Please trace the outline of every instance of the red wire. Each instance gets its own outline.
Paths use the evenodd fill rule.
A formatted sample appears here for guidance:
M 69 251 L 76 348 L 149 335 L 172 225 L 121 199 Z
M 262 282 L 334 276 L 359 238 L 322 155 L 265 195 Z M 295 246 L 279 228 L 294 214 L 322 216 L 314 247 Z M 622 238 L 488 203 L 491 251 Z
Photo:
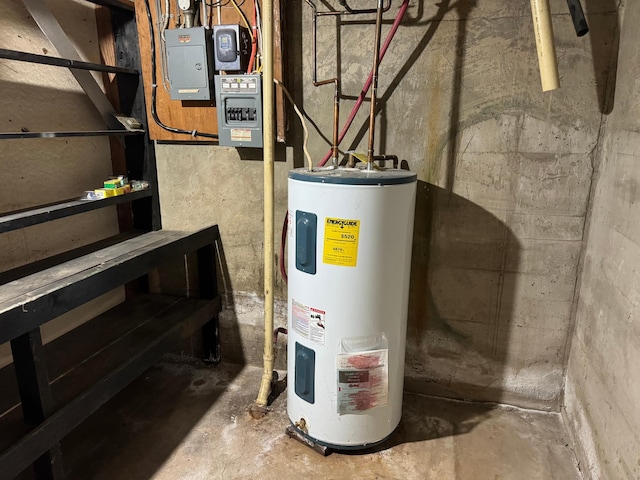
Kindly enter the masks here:
M 248 75 L 252 73 L 257 51 L 257 7 L 254 1 L 254 14 L 252 28 L 252 47 L 250 59 L 247 71 Z
M 344 126 L 341 131 L 338 140 L 338 144 L 342 141 L 352 124 L 359 109 L 363 102 L 368 91 L 371 86 L 373 79 L 373 69 L 372 69 L 350 114 Z M 384 43 L 380 50 L 379 61 L 381 62 L 408 8 L 409 0 L 404 0 L 400 8 L 392 26 L 388 33 Z M 288 279 L 284 259 L 284 255 L 286 243 L 288 226 L 288 210 L 283 223 L 280 250 L 279 264 L 282 277 L 287 284 Z M 319 166 L 324 166 L 331 156 L 332 151 L 330 149 L 323 159 L 319 162 Z

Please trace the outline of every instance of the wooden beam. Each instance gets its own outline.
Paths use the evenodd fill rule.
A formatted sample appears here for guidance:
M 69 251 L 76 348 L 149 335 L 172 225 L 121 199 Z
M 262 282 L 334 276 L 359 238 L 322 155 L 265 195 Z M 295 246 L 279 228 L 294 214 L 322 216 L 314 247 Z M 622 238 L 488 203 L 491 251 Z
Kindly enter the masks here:
M 111 11 L 108 7 L 96 7 L 95 14 L 101 59 L 103 64 L 111 66 L 116 66 L 115 42 L 113 33 Z M 116 138 L 110 137 L 109 142 L 111 154 L 112 172 L 115 175 L 128 175 L 125 148 L 123 143 Z M 114 107 L 116 111 L 121 111 L 119 92 L 115 74 L 104 72 L 102 75 L 106 95 L 108 99 Z M 119 204 L 117 210 L 119 232 L 124 232 L 133 228 L 133 217 L 131 205 L 127 204 Z
M 24 422 L 35 427 L 43 423 L 53 412 L 53 404 L 44 354 L 40 329 L 36 328 L 11 340 L 11 347 L 23 414 Z M 64 474 L 60 445 L 57 441 L 49 444 L 46 450 L 42 451 L 32 459 L 35 476 L 39 480 L 63 480 Z

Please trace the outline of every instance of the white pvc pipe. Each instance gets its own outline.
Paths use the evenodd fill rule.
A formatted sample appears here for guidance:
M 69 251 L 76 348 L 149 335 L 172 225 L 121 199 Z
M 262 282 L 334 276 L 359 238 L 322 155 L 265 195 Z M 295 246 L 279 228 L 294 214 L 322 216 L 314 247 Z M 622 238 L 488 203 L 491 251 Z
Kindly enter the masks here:
M 274 321 L 274 290 L 275 278 L 274 274 L 275 260 L 274 234 L 275 230 L 274 215 L 274 144 L 275 134 L 273 50 L 274 46 L 273 31 L 273 16 L 274 4 L 273 0 L 263 0 L 262 11 L 262 22 L 263 48 L 262 52 L 263 66 L 263 155 L 264 177 L 264 293 L 265 297 L 264 314 L 264 352 L 263 356 L 264 368 L 259 393 L 255 405 L 266 408 L 270 391 L 274 365 L 273 343 Z
M 539 66 L 542 88 L 544 92 L 556 89 L 560 87 L 558 68 L 549 3 L 549 0 L 530 0 Z

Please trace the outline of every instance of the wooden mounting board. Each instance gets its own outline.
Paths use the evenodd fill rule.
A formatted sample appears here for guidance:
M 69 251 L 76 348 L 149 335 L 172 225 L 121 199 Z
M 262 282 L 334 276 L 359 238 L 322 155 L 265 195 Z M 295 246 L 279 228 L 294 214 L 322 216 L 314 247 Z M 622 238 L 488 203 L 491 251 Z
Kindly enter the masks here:
M 162 85 L 162 74 L 160 64 L 160 42 L 156 19 L 157 15 L 155 1 L 150 0 L 150 7 L 154 28 L 156 50 L 156 76 L 158 85 L 157 89 L 156 109 L 159 119 L 166 125 L 184 130 L 214 133 L 218 133 L 217 114 L 213 101 L 179 101 L 171 100 L 169 94 Z M 142 72 L 150 138 L 154 140 L 167 141 L 188 141 L 211 142 L 208 138 L 170 132 L 160 127 L 153 119 L 151 113 L 151 57 L 150 34 L 144 0 L 135 0 L 135 7 L 142 64 Z M 283 53 L 280 0 L 275 0 L 274 11 L 274 78 L 284 82 Z M 276 89 L 276 135 L 279 142 L 285 142 L 286 124 L 284 98 L 280 89 Z M 221 24 L 242 24 L 241 18 L 230 2 L 221 7 Z M 250 22 L 254 14 L 253 2 L 250 0 L 238 1 Z M 214 24 L 218 24 L 217 9 L 213 7 L 212 11 Z M 172 8 L 175 8 L 175 2 L 171 2 Z M 170 24 L 169 28 L 176 26 Z

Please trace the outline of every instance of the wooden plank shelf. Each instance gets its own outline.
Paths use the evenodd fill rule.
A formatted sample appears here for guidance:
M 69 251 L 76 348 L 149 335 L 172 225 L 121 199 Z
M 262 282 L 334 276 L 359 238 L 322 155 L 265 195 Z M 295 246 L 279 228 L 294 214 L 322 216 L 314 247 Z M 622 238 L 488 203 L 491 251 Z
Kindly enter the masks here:
M 152 196 L 152 188 L 147 189 L 118 196 L 95 200 L 85 200 L 71 199 L 62 202 L 30 209 L 7 213 L 0 215 L 0 233 L 3 233 L 46 222 L 74 215 L 136 200 Z
M 145 233 L 147 231 L 139 230 L 128 230 L 128 231 L 91 243 L 48 257 L 0 273 L 0 287 L 5 284 L 36 273 L 82 256 L 90 254 L 104 248 L 117 244 Z
M 41 325 L 117 287 L 142 276 L 162 264 L 215 243 L 219 237 L 218 226 L 214 226 L 194 232 L 171 231 L 165 230 L 150 232 L 17 280 L 6 284 L 0 290 L 0 345 L 37 328 Z
M 219 296 L 213 299 L 199 299 L 158 295 L 140 295 L 114 308 L 44 346 L 44 352 L 47 358 L 54 414 L 34 429 L 23 424 L 13 365 L 0 370 L 0 382 L 11 387 L 4 390 L 0 402 L 0 429 L 3 433 L 0 443 L 0 470 L 8 479 L 16 476 L 52 444 L 59 441 L 74 428 L 138 376 L 159 360 L 162 355 L 191 335 L 220 312 L 221 305 Z

